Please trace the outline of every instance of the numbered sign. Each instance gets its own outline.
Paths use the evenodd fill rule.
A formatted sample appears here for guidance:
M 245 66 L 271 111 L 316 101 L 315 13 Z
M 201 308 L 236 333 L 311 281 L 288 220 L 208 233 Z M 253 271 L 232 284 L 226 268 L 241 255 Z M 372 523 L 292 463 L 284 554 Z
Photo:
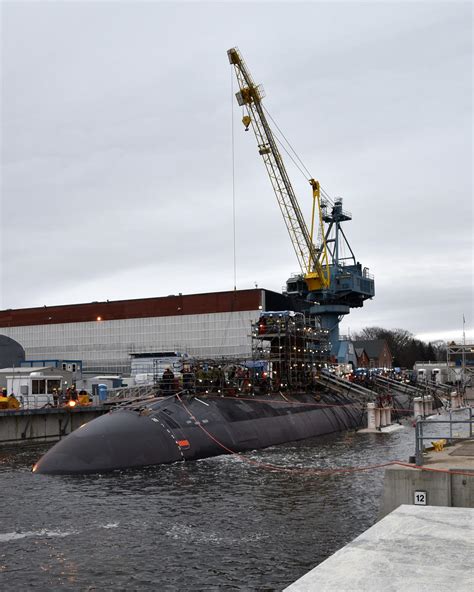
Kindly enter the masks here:
M 414 494 L 414 504 L 417 505 L 427 505 L 427 492 L 425 491 L 415 491 Z

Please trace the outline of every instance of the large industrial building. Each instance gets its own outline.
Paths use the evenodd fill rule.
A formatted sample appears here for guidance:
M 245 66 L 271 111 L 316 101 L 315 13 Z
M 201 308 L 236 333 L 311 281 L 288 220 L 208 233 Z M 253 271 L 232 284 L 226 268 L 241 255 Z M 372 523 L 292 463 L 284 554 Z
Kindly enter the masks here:
M 83 372 L 101 372 L 129 374 L 132 354 L 174 351 L 201 358 L 244 357 L 251 355 L 251 323 L 256 321 L 261 311 L 290 310 L 298 309 L 297 303 L 289 297 L 263 289 L 252 289 L 189 295 L 174 295 L 165 297 L 101 302 L 0 311 L 0 333 L 17 341 L 23 346 L 27 360 L 81 360 Z

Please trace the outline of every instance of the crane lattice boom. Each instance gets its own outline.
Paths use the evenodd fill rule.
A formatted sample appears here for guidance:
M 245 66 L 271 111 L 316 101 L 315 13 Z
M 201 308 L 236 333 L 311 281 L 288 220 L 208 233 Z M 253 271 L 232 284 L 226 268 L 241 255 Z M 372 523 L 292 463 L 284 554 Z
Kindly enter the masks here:
M 246 109 L 247 115 L 242 119 L 247 128 L 251 124 L 257 140 L 258 150 L 262 157 L 276 195 L 278 203 L 309 290 L 328 289 L 330 281 L 329 265 L 320 200 L 320 193 L 319 182 L 311 178 L 310 183 L 313 189 L 313 210 L 311 228 L 311 233 L 306 224 L 272 131 L 267 121 L 261 102 L 264 95 L 262 87 L 255 84 L 237 48 L 233 48 L 228 51 L 229 62 L 234 66 L 240 91 L 236 95 L 238 103 Z M 313 241 L 314 224 L 316 209 L 318 213 L 318 225 L 321 242 L 317 247 Z

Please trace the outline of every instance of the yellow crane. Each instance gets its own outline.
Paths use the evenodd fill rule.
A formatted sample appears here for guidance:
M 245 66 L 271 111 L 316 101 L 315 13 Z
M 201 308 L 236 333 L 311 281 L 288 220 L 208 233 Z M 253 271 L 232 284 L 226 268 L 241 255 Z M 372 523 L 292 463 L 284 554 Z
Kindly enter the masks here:
M 321 203 L 319 182 L 314 179 L 309 180 L 312 190 L 313 199 L 310 231 L 308 229 L 292 186 L 274 136 L 266 118 L 262 103 L 264 95 L 262 87 L 254 82 L 238 49 L 233 47 L 228 52 L 229 61 L 234 67 L 239 87 L 236 97 L 239 105 L 247 111 L 242 120 L 247 131 L 251 125 L 256 137 L 259 153 L 262 157 L 272 184 L 306 284 L 310 292 L 328 289 L 330 285 L 330 270 Z M 317 245 L 314 241 L 315 230 L 318 234 Z

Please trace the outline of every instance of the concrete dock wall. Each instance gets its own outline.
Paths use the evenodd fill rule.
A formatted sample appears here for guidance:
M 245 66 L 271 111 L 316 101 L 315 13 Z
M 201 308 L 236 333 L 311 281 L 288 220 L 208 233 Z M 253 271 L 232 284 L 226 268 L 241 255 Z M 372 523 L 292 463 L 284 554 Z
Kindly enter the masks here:
M 59 440 L 84 424 L 107 412 L 102 406 L 75 409 L 51 408 L 34 410 L 0 411 L 0 445 L 40 442 L 53 442 Z
M 463 472 L 473 472 L 473 477 L 451 474 L 447 472 L 438 472 L 424 471 L 420 469 L 395 466 L 386 468 L 384 479 L 384 493 L 378 516 L 379 520 L 403 504 L 408 505 L 415 505 L 415 498 L 416 492 L 424 492 L 426 496 L 424 505 L 435 506 L 460 507 L 467 507 L 474 508 L 474 470 L 464 467 L 458 469 Z M 450 470 L 457 470 L 453 465 Z

